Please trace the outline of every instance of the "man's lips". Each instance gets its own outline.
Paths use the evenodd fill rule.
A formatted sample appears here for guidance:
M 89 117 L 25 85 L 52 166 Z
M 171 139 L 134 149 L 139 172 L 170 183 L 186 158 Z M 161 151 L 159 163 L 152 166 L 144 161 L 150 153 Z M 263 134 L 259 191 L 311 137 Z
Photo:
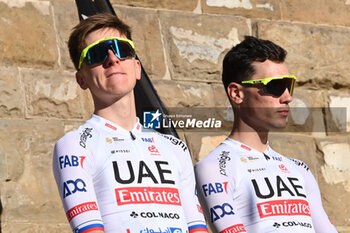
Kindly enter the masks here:
M 108 73 L 107 78 L 111 78 L 116 77 L 121 75 L 125 75 L 125 73 L 121 72 L 114 72 L 109 74 Z
M 277 111 L 280 115 L 284 116 L 288 116 L 289 110 L 289 108 L 282 108 L 284 109 L 280 109 Z

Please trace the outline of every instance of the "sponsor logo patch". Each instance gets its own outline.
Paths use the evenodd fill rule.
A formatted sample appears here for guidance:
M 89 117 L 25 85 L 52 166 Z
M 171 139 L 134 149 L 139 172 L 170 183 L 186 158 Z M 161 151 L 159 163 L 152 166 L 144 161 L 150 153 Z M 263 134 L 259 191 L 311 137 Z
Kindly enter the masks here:
M 61 169 L 68 167 L 76 167 L 81 166 L 83 169 L 83 164 L 86 157 L 87 156 L 83 156 L 67 155 L 63 155 L 58 158 L 60 166 L 60 170 Z
M 214 222 L 222 218 L 227 215 L 234 215 L 233 208 L 229 203 L 223 203 L 225 204 L 213 206 L 210 210 L 211 221 Z
M 87 139 L 92 137 L 92 134 L 91 133 L 93 129 L 91 128 L 85 128 L 83 132 L 82 132 L 80 137 L 80 141 L 79 143 L 81 147 L 86 148 L 86 145 Z
M 228 156 L 230 152 L 228 151 L 222 151 L 222 154 L 221 152 L 219 159 L 218 157 L 219 163 L 219 167 L 221 176 L 222 175 L 227 176 L 226 171 L 226 165 L 227 161 L 229 161 L 232 159 Z
M 286 222 L 282 222 L 282 223 L 275 222 L 273 225 L 273 227 L 277 228 L 284 227 L 290 227 L 299 226 L 309 228 L 313 228 L 312 224 L 307 222 L 290 221 Z
M 175 219 L 180 219 L 180 216 L 176 213 L 157 212 L 145 212 L 137 213 L 134 211 L 129 215 L 133 218 L 140 218 L 138 217 L 145 218 L 158 218 Z
M 264 218 L 274 216 L 291 216 L 300 215 L 311 216 L 308 202 L 304 200 L 294 199 L 290 199 L 292 200 L 279 200 L 263 202 L 264 203 L 258 203 L 257 206 L 259 212 L 260 218 Z
M 228 182 L 225 182 L 221 183 L 217 182 L 215 183 L 210 183 L 202 185 L 202 189 L 204 194 L 206 197 L 212 195 L 212 194 L 223 193 L 225 191 L 227 194 L 227 188 Z
M 86 187 L 86 183 L 81 179 L 78 179 L 74 180 L 69 180 L 63 183 L 63 198 L 65 198 L 77 192 L 87 192 Z
M 246 231 L 243 224 L 238 224 L 231 226 L 219 232 L 222 233 L 235 233 L 246 232 Z
M 140 233 L 181 233 L 183 232 L 181 228 L 177 228 L 171 227 L 163 228 L 157 227 L 159 228 L 146 228 L 141 230 Z
M 96 202 L 85 202 L 87 203 L 83 203 L 72 208 L 67 211 L 66 215 L 69 222 L 75 217 L 83 213 L 90 211 L 97 211 L 98 209 Z
M 121 188 L 115 189 L 117 203 L 118 205 L 139 204 L 151 204 L 151 203 L 155 204 L 176 205 L 181 206 L 181 202 L 179 193 L 178 189 L 174 188 L 162 187 L 129 187 L 125 188 Z

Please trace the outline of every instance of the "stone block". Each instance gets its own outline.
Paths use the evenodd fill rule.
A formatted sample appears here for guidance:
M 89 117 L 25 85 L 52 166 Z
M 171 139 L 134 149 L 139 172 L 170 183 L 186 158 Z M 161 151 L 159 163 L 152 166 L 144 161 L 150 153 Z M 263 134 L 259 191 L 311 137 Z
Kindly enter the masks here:
M 327 127 L 328 131 L 333 132 L 349 132 L 350 130 L 350 91 L 340 91 L 342 92 L 337 91 L 335 92 L 329 92 L 328 98 L 327 103 L 328 101 L 328 107 L 326 113 Z
M 24 121 L 20 120 L 2 120 L 0 123 L 0 153 L 5 162 L 1 166 L 5 167 L 6 173 L 1 175 L 1 198 L 4 209 L 3 215 L 6 223 L 13 222 L 19 223 L 44 224 L 53 224 L 66 222 L 65 217 L 52 171 L 52 155 L 55 142 L 64 134 L 63 130 L 64 128 L 62 123 L 58 121 L 28 120 Z M 16 231 L 7 231 L 11 233 Z
M 3 229 L 4 231 L 2 232 L 21 233 L 48 233 L 46 232 L 55 233 L 71 233 L 72 231 L 68 223 L 66 224 L 57 224 L 57 225 L 41 223 L 40 224 L 26 223 L 10 222 L 6 222 L 4 225 Z
M 349 208 L 343 208 L 350 205 L 350 166 L 349 168 L 350 138 L 349 134 L 343 136 L 335 136 L 324 138 L 320 138 L 316 141 L 319 152 L 323 160 L 321 164 L 319 164 L 320 168 L 319 177 L 318 181 L 323 198 L 323 202 L 325 209 L 333 223 L 337 226 L 350 226 L 348 216 L 350 216 L 350 212 Z M 339 231 L 343 233 L 347 231 Z
M 251 34 L 251 30 L 249 20 L 238 17 L 211 15 L 203 15 L 165 11 L 160 11 L 160 19 L 164 44 L 166 51 L 167 61 L 172 79 L 181 80 L 193 80 L 202 82 L 211 81 L 217 81 L 221 80 L 221 69 L 223 57 L 232 46 L 240 42 L 244 35 Z
M 58 56 L 54 25 L 52 19 L 51 5 L 49 1 L 29 1 L 31 0 L 17 1 L 4 0 L 0 2 L 0 13 L 1 17 L 0 24 L 0 65 L 7 66 L 38 67 L 55 67 L 57 62 Z
M 112 3 L 115 10 L 116 9 L 120 6 L 117 6 L 113 4 L 116 4 L 125 5 L 139 7 L 151 8 L 164 9 L 178 10 L 185 11 L 193 11 L 197 8 L 198 0 L 160 0 L 162 1 L 156 0 L 111 0 L 110 2 Z
M 284 133 L 271 133 L 269 137 L 269 144 L 272 149 L 285 156 L 295 158 L 301 160 L 306 163 L 314 174 L 319 171 L 319 160 L 318 156 L 316 152 L 316 145 L 314 141 L 313 137 L 309 136 L 290 134 Z
M 82 106 L 81 97 L 81 90 L 79 86 L 76 82 L 73 74 L 69 73 L 43 71 L 28 69 L 21 71 L 24 85 L 27 105 L 27 113 L 28 117 L 48 117 L 64 119 L 82 119 L 86 108 Z
M 318 0 L 312 1 L 294 0 L 292 1 L 280 1 L 281 10 L 282 14 L 282 19 L 285 20 L 305 22 L 320 24 L 350 26 L 350 19 L 348 13 L 350 9 L 350 1 L 340 1 Z
M 166 70 L 165 59 L 162 41 L 160 31 L 160 23 L 158 17 L 157 11 L 153 10 L 143 9 L 137 8 L 119 7 L 115 7 L 116 14 L 132 28 L 132 37 L 135 44 L 137 54 L 146 72 L 151 79 L 157 79 L 168 78 L 170 77 L 165 77 L 167 73 Z
M 350 58 L 350 32 L 349 28 L 319 26 L 304 24 L 282 22 L 262 21 L 257 21 L 257 35 L 259 38 L 271 40 L 284 48 L 288 51 L 287 60 L 289 71 L 297 76 L 299 85 L 311 86 L 313 88 L 338 88 L 350 86 L 350 80 L 347 75 L 350 70 L 347 62 Z
M 67 44 L 68 42 L 69 36 L 73 27 L 79 23 L 79 17 L 76 5 L 73 1 L 62 0 L 60 1 L 52 1 L 53 8 L 54 14 L 54 21 L 56 29 L 57 39 L 57 43 L 59 50 L 59 65 L 62 69 L 66 69 L 73 70 L 75 69 L 73 64 L 70 58 Z
M 205 13 L 221 14 L 230 15 L 237 15 L 249 18 L 259 18 L 272 19 L 276 20 L 281 19 L 281 15 L 280 2 L 277 0 L 267 0 L 269 1 L 263 0 L 201 0 L 202 11 Z
M 159 96 L 167 108 L 182 107 L 214 107 L 214 97 L 210 85 L 202 83 L 165 81 L 160 81 L 156 80 L 154 83 L 155 88 Z
M 214 98 L 215 106 L 220 107 L 231 107 L 231 105 L 229 99 L 227 95 L 224 87 L 222 83 L 218 84 L 212 83 L 214 84 L 211 84 L 213 90 L 214 96 Z
M 21 83 L 19 72 L 18 68 L 11 68 L 1 67 L 0 70 L 0 118 L 24 118 L 24 94 Z
M 229 131 L 221 131 L 223 132 L 219 132 L 211 133 L 213 132 L 199 133 L 185 133 L 186 142 L 190 150 L 191 154 L 194 164 L 196 163 L 205 157 L 223 141 L 224 141 L 229 134 Z
M 349 205 L 350 199 L 349 200 L 350 195 L 347 193 L 345 183 L 340 182 L 338 183 L 329 181 L 328 175 L 330 175 L 333 170 L 329 170 L 329 164 L 339 164 L 338 162 L 339 158 L 343 158 L 342 153 L 337 155 L 337 159 L 329 158 L 330 155 L 325 155 L 324 151 L 332 151 L 337 146 L 331 146 L 327 148 L 324 147 L 325 143 L 321 141 L 334 141 L 342 144 L 342 148 L 338 147 L 335 153 L 339 153 L 340 149 L 344 149 L 343 143 L 348 143 L 349 138 L 347 136 L 334 138 L 331 140 L 325 137 L 322 137 L 316 140 L 310 136 L 287 134 L 276 134 L 274 133 L 270 135 L 269 142 L 272 148 L 283 155 L 301 160 L 307 164 L 315 177 L 318 183 L 320 190 L 324 207 L 329 217 L 335 226 L 343 226 L 347 224 L 345 216 L 349 216 L 348 210 L 340 207 Z M 335 176 L 333 179 L 339 181 Z
M 310 134 L 318 134 L 325 135 L 326 131 L 324 109 L 326 104 L 325 101 L 325 93 L 322 91 L 311 90 L 303 87 L 296 87 L 294 93 L 293 100 L 290 104 L 290 112 L 288 118 L 288 124 L 286 128 L 279 131 L 286 132 L 290 132 Z

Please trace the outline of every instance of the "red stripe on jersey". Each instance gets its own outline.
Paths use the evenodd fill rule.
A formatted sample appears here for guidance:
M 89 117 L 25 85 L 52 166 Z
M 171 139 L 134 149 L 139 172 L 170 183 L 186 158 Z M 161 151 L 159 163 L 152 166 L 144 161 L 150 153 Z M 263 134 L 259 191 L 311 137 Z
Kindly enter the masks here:
M 237 233 L 246 232 L 246 231 L 243 224 L 238 224 L 231 226 L 219 232 L 222 233 Z
M 198 227 L 200 228 L 197 228 L 189 230 L 189 233 L 195 233 L 199 231 L 209 232 L 207 231 L 209 230 L 203 227 Z
M 102 227 L 94 227 L 89 229 L 88 229 L 81 232 L 82 233 L 86 233 L 97 230 L 104 231 L 104 228 Z

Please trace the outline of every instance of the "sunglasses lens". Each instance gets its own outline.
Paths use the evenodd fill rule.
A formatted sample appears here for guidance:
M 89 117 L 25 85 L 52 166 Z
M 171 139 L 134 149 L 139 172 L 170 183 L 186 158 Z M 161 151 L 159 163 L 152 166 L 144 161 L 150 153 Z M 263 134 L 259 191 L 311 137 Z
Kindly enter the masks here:
M 285 91 L 287 88 L 291 95 L 293 94 L 294 84 L 295 80 L 292 78 L 285 78 L 281 79 L 271 80 L 268 84 L 264 86 L 264 88 L 267 94 L 270 94 L 278 97 L 282 95 Z
M 87 53 L 86 58 L 86 63 L 90 65 L 95 64 L 103 63 L 107 57 L 108 55 L 108 51 L 110 48 L 111 47 L 104 43 L 100 43 L 90 48 Z
M 130 58 L 135 56 L 135 52 L 134 50 L 128 42 L 117 40 L 107 40 L 109 41 L 104 41 L 94 46 L 89 49 L 86 55 L 86 63 L 90 65 L 95 64 L 99 64 L 104 63 L 108 56 L 108 50 L 112 50 L 115 55 L 120 59 L 125 59 Z
M 122 41 L 117 41 L 117 46 L 119 49 L 114 51 L 117 56 L 121 59 L 123 59 L 130 58 L 135 56 L 135 54 L 134 50 L 129 43 Z

